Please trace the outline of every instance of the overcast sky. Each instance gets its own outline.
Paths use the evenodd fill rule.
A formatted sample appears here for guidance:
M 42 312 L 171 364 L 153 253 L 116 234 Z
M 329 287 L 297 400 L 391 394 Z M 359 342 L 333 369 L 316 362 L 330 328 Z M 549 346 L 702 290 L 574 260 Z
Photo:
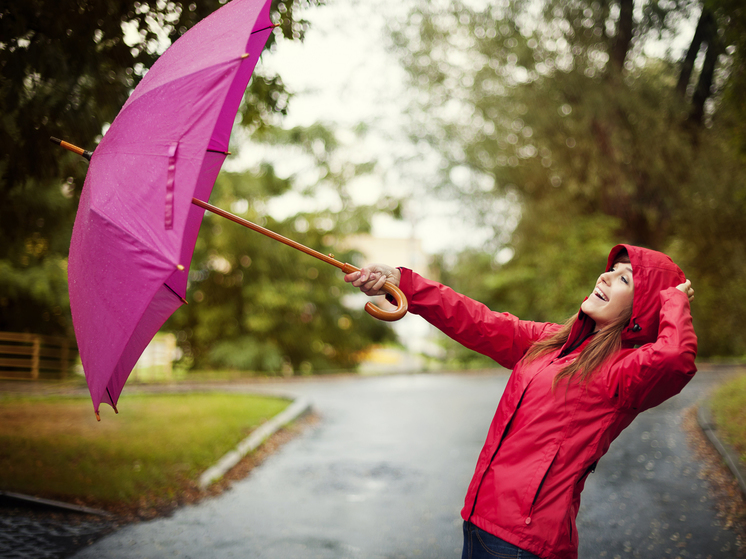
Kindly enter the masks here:
M 410 99 L 406 83 L 407 77 L 390 46 L 387 29 L 388 22 L 405 16 L 413 3 L 408 0 L 378 0 L 374 2 L 354 0 L 331 0 L 327 5 L 305 8 L 297 15 L 311 22 L 304 42 L 279 40 L 276 51 L 263 57 L 259 63 L 270 73 L 275 72 L 281 76 L 288 89 L 294 93 L 284 127 L 307 126 L 319 121 L 333 125 L 346 145 L 343 156 L 360 161 L 373 160 L 378 162 L 377 171 L 372 176 L 356 181 L 352 187 L 355 200 L 361 204 L 374 203 L 382 194 L 409 195 L 413 201 L 407 207 L 407 221 L 401 223 L 381 215 L 375 219 L 373 232 L 376 236 L 405 238 L 413 235 L 422 240 L 425 252 L 457 251 L 467 246 L 481 244 L 489 234 L 466 223 L 454 204 L 423 197 L 427 181 L 434 181 L 437 160 L 416 153 L 406 134 L 407 119 L 405 112 Z M 303 182 L 303 170 L 309 163 L 291 152 L 252 145 L 250 149 L 243 149 L 239 158 L 225 165 L 228 170 L 244 169 L 264 160 L 272 161 L 279 175 L 296 174 Z M 311 201 L 290 193 L 267 208 L 275 217 L 284 218 L 301 208 L 311 208 L 332 204 L 333 196 L 321 191 Z M 370 128 L 364 139 L 355 139 L 348 131 L 363 122 Z M 395 164 L 398 156 L 410 153 L 416 157 L 405 166 Z

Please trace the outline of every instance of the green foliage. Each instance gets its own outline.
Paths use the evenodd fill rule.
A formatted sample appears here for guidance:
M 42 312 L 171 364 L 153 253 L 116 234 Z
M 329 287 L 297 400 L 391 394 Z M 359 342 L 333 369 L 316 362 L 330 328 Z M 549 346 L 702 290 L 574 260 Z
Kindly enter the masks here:
M 0 260 L 0 314 L 0 328 L 8 328 L 10 324 L 15 331 L 53 334 L 62 326 L 67 324 L 69 309 L 67 281 L 67 259 L 59 257 L 46 257 L 42 262 L 21 269 L 13 267 L 7 260 Z M 31 241 L 41 242 L 42 236 L 31 237 Z
M 746 152 L 746 127 L 742 125 L 746 120 L 746 97 L 743 93 L 746 89 L 746 60 L 744 56 L 746 52 L 746 5 L 739 0 L 705 0 L 705 6 L 716 14 L 719 23 L 718 30 L 723 36 L 719 44 L 720 48 L 728 63 L 727 72 L 727 80 L 722 86 L 722 107 L 728 107 L 728 113 L 727 117 L 719 111 L 718 119 L 727 120 L 727 124 L 723 123 L 733 135 L 733 139 L 738 149 L 742 153 Z
M 729 32 L 706 38 L 704 48 L 726 53 L 703 101 L 691 96 L 695 83 L 708 85 L 704 69 L 691 77 L 686 95 L 677 88 L 682 64 L 669 53 L 657 58 L 645 53 L 651 39 L 669 37 L 680 20 L 700 11 L 695 2 L 646 3 L 640 12 L 624 11 L 632 2 L 546 2 L 541 9 L 517 0 L 475 9 L 460 1 L 448 6 L 422 2 L 393 36 L 419 94 L 416 134 L 431 143 L 444 158 L 442 188 L 448 190 L 495 227 L 494 248 L 509 247 L 515 255 L 507 264 L 487 270 L 476 291 L 488 305 L 530 319 L 561 321 L 576 310 L 602 270 L 607 252 L 615 243 L 626 242 L 669 252 L 691 278 L 697 291 L 694 313 L 702 355 L 746 353 L 746 336 L 737 325 L 746 319 L 743 289 L 733 278 L 742 274 L 746 239 L 743 132 L 743 95 L 733 86 L 742 81 L 744 60 L 740 46 L 745 28 L 741 4 L 725 0 L 707 3 L 722 30 L 730 24 Z M 474 271 L 469 266 L 452 270 L 454 285 L 474 286 Z M 488 215 L 497 201 L 512 207 L 518 223 Z M 696 102 L 704 102 L 704 119 L 694 118 Z
M 230 370 L 249 371 L 281 371 L 283 364 L 282 354 L 279 348 L 270 340 L 261 342 L 254 336 L 248 335 L 216 342 L 208 352 L 208 361 L 215 366 Z
M 667 248 L 691 278 L 696 291 L 693 309 L 700 349 L 711 355 L 746 356 L 746 337 L 743 331 L 743 325 L 746 318 L 746 285 L 739 279 L 746 273 L 746 152 L 740 150 L 731 130 L 714 126 L 706 135 L 706 143 L 702 143 L 690 162 L 691 176 L 681 195 L 681 202 L 675 226 L 676 233 L 669 241 Z
M 138 81 L 166 46 L 225 2 L 218 0 L 197 0 L 187 3 L 158 0 L 91 1 L 83 0 L 6 0 L 0 8 L 0 195 L 0 261 L 6 273 L 0 274 L 0 330 L 21 331 L 72 336 L 66 290 L 59 289 L 59 274 L 51 272 L 65 264 L 77 202 L 87 168 L 83 159 L 49 143 L 50 135 L 93 150 L 105 124 L 111 122 Z M 253 130 L 271 122 L 286 110 L 288 94 L 278 76 L 261 76 L 261 68 L 249 88 L 243 119 Z M 294 20 L 293 13 L 302 3 L 288 0 L 274 0 L 272 8 L 273 18 L 283 23 L 277 33 L 288 39 L 301 39 L 308 23 Z M 268 43 L 271 49 L 276 35 L 271 36 Z
M 746 465 L 746 376 L 742 375 L 732 380 L 729 380 L 718 388 L 711 397 L 710 405 L 719 431 L 724 435 L 726 440 L 739 452 L 743 464 Z

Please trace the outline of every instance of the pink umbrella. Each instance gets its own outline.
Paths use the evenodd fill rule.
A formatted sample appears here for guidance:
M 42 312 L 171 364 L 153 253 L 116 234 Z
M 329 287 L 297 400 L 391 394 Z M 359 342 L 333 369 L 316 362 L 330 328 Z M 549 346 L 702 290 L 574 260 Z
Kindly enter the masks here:
M 69 290 L 74 329 L 96 416 L 102 401 L 115 407 L 126 380 L 142 352 L 165 321 L 185 300 L 189 266 L 206 204 L 200 200 L 207 200 L 228 150 L 231 129 L 248 81 L 273 27 L 269 15 L 270 0 L 233 0 L 193 27 L 163 54 L 132 93 L 93 154 L 60 141 L 56 142 L 91 159 L 74 226 L 68 266 Z

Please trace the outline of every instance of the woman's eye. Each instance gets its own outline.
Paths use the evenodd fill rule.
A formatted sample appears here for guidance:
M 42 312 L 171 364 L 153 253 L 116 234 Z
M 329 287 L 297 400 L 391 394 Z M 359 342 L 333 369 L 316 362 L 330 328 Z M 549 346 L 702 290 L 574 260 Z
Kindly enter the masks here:
M 629 283 L 626 277 L 622 276 L 621 277 L 622 281 L 626 284 L 628 284 Z

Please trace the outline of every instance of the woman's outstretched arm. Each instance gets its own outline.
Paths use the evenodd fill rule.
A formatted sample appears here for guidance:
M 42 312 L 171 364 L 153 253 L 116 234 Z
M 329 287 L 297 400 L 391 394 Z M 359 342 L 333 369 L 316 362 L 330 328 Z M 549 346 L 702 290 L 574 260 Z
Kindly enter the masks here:
M 548 330 L 556 329 L 558 325 L 523 321 L 510 314 L 494 312 L 481 303 L 464 296 L 437 282 L 428 280 L 405 268 L 397 269 L 383 264 L 372 264 L 345 276 L 346 281 L 370 296 L 386 294 L 380 289 L 387 280 L 396 285 L 404 292 L 409 304 L 409 312 L 420 316 L 447 335 L 468 348 L 490 357 L 506 368 L 512 369 L 534 341 L 540 337 Z

